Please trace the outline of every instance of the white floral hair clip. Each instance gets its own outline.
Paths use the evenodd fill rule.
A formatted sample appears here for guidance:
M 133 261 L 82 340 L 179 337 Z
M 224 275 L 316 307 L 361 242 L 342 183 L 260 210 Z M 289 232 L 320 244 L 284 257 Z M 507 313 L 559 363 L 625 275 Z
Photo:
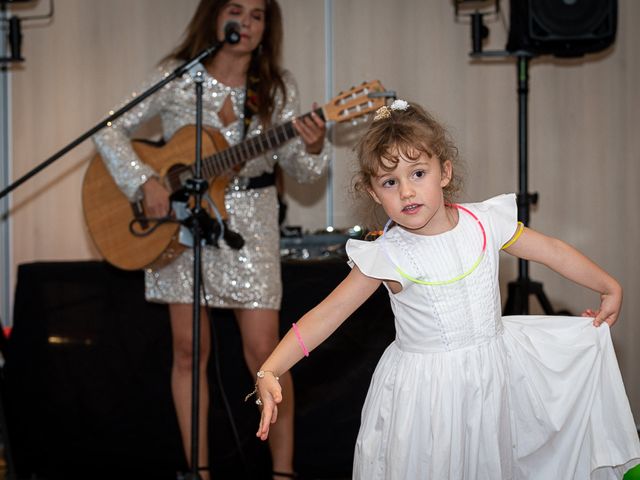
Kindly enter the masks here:
M 401 99 L 396 99 L 390 106 L 391 110 L 400 110 L 404 111 L 408 109 L 409 105 L 410 104 L 406 101 Z
M 409 108 L 409 104 L 406 100 L 397 99 L 389 106 L 383 106 L 377 109 L 373 121 L 377 121 L 382 119 L 389 118 L 391 115 L 392 111 L 404 111 Z

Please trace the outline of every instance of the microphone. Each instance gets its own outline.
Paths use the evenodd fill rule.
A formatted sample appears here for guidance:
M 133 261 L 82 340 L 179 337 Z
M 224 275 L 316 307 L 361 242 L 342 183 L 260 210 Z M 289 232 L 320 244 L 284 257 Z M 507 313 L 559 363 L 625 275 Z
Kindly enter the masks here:
M 229 44 L 235 44 L 239 42 L 241 37 L 240 36 L 240 24 L 235 21 L 227 21 L 224 26 L 224 41 Z

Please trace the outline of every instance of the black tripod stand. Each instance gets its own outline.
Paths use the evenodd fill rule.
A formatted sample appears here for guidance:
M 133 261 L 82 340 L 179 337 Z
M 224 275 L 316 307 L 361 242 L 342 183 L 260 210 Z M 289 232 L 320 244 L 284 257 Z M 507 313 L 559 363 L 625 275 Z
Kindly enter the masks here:
M 536 204 L 538 199 L 538 193 L 528 193 L 528 158 L 527 154 L 528 140 L 528 105 L 529 77 L 528 72 L 529 62 L 533 55 L 526 52 L 518 52 L 517 59 L 518 93 L 518 106 L 519 120 L 518 124 L 519 156 L 518 169 L 519 179 L 517 199 L 518 211 L 518 220 L 526 226 L 529 222 L 529 216 L 530 206 Z M 529 296 L 533 295 L 537 298 L 545 313 L 551 316 L 554 312 L 552 306 L 545 294 L 541 283 L 533 281 L 529 278 L 529 261 L 522 259 L 518 259 L 518 279 L 509 283 L 507 298 L 503 313 L 507 315 L 514 314 L 529 314 Z
M 518 220 L 526 226 L 529 222 L 529 216 L 530 206 L 536 204 L 538 199 L 538 193 L 528 193 L 528 159 L 527 155 L 528 141 L 528 121 L 529 63 L 534 54 L 525 50 L 517 50 L 483 51 L 482 42 L 489 36 L 489 29 L 483 24 L 483 18 L 487 13 L 474 8 L 473 12 L 467 15 L 470 19 L 472 46 L 471 58 L 480 58 L 517 57 L 518 127 L 518 174 L 519 178 L 517 199 L 518 213 Z M 542 283 L 529 280 L 529 261 L 522 259 L 518 259 L 518 279 L 509 283 L 507 299 L 503 314 L 529 314 L 529 295 L 535 295 L 546 315 L 552 315 L 554 311 L 548 299 L 544 293 Z M 460 10 L 464 3 L 460 0 L 455 0 L 456 13 L 456 19 L 466 15 Z M 492 14 L 499 15 L 499 2 L 495 2 L 495 10 Z

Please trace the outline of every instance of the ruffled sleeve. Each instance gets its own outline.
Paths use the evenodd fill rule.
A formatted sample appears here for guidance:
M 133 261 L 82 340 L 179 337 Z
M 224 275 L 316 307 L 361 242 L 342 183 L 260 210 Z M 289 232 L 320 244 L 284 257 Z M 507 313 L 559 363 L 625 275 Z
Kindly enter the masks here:
M 516 232 L 518 226 L 517 213 L 517 203 L 515 193 L 499 195 L 489 199 L 482 203 L 483 209 L 489 214 L 490 220 L 490 226 L 496 249 L 499 249 L 511 239 Z
M 385 281 L 394 281 L 404 285 L 404 279 L 396 270 L 380 246 L 380 241 L 365 241 L 350 239 L 346 245 L 346 251 L 349 258 L 349 266 L 353 268 L 356 264 L 361 272 L 367 276 Z

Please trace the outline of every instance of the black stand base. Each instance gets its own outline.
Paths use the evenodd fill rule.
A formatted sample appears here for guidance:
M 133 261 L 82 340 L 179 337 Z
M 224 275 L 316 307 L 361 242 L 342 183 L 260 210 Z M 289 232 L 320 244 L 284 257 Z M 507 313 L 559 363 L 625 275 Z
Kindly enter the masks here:
M 529 280 L 528 278 L 523 278 L 509 283 L 507 301 L 504 308 L 504 314 L 508 315 L 529 314 L 529 296 L 534 294 L 546 315 L 554 315 L 554 310 L 545 294 L 541 283 Z

